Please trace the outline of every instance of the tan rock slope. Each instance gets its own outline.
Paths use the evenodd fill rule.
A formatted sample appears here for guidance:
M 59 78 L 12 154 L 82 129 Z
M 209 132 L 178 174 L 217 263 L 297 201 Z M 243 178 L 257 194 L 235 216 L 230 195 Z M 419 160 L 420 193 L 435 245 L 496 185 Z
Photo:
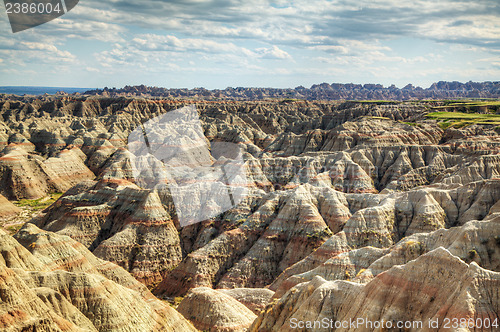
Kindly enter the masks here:
M 419 233 L 406 237 L 387 249 L 368 247 L 346 251 L 331 258 L 314 268 L 307 267 L 305 272 L 299 274 L 299 267 L 304 268 L 305 262 L 302 266 L 298 264 L 285 271 L 269 288 L 277 289 L 275 297 L 280 297 L 288 290 L 299 283 L 312 280 L 316 276 L 320 276 L 327 280 L 352 280 L 363 283 L 369 281 L 379 274 L 396 265 L 402 265 L 438 247 L 444 247 L 454 255 L 466 262 L 475 262 L 485 268 L 494 271 L 500 271 L 500 216 L 497 212 L 481 221 L 469 221 L 465 225 L 446 229 L 442 229 L 429 233 Z
M 253 312 L 258 315 L 265 308 L 267 304 L 273 296 L 274 292 L 266 288 L 235 288 L 231 289 L 218 289 L 218 291 L 224 294 L 231 296 L 239 302 L 243 304 Z
M 59 200 L 45 216 L 37 221 L 38 226 L 51 231 L 70 236 L 92 250 L 96 256 L 113 261 L 132 273 L 137 279 L 149 285 L 155 284 L 161 281 L 165 274 L 182 260 L 180 240 L 177 230 L 170 216 L 164 208 L 157 193 L 139 189 L 138 187 L 126 181 L 113 182 L 102 181 L 98 182 L 86 182 L 74 188 Z
M 195 331 L 194 327 L 172 308 L 155 298 L 146 288 L 118 266 L 98 259 L 80 244 L 68 237 L 40 230 L 33 225 L 27 223 L 16 236 L 17 241 L 0 230 L 1 241 L 0 278 L 1 299 L 0 310 L 0 328 L 5 331 L 167 331 Z
M 332 273 L 336 278 L 347 279 L 356 275 L 361 269 L 365 269 L 382 255 L 389 253 L 381 248 L 389 248 L 398 242 L 403 243 L 410 241 L 421 243 L 423 238 L 431 247 L 448 246 L 445 235 L 454 234 L 463 228 L 467 229 L 462 236 L 473 239 L 461 252 L 453 252 L 465 259 L 468 255 L 468 251 L 486 247 L 484 241 L 490 241 L 490 247 L 484 267 L 495 270 L 499 267 L 488 263 L 490 257 L 499 260 L 498 254 L 493 243 L 493 238 L 499 235 L 496 229 L 497 219 L 488 218 L 488 223 L 478 223 L 487 230 L 481 239 L 470 234 L 474 228 L 459 227 L 469 220 L 481 220 L 494 210 L 500 198 L 500 180 L 490 180 L 471 183 L 466 186 L 460 186 L 454 189 L 437 189 L 433 188 L 417 189 L 402 193 L 393 193 L 382 199 L 380 203 L 357 211 L 347 220 L 342 230 L 331 237 L 315 251 L 283 272 L 270 287 L 276 291 L 287 278 L 304 273 L 317 268 L 329 270 L 323 264 L 345 265 L 346 269 L 335 271 L 325 271 L 325 273 Z M 428 250 L 426 246 L 416 246 L 417 252 L 421 253 Z M 352 259 L 356 259 L 357 268 L 349 268 L 349 263 Z M 351 251 L 358 248 L 362 251 Z M 283 294 L 281 289 L 277 294 Z M 384 195 L 377 195 L 380 199 Z M 334 261 L 327 262 L 330 258 Z
M 318 275 L 309 282 L 300 284 L 290 290 L 274 305 L 270 306 L 253 324 L 249 331 L 292 331 L 298 321 L 315 323 L 325 318 L 329 327 L 323 330 L 318 323 L 315 329 L 312 324 L 307 330 L 314 331 L 324 330 L 333 331 L 374 331 L 373 325 L 367 322 L 385 322 L 383 329 L 394 330 L 399 322 L 410 323 L 405 331 L 436 331 L 428 321 L 438 321 L 438 328 L 452 331 L 451 324 L 449 329 L 445 328 L 445 322 L 463 319 L 463 327 L 453 329 L 464 331 L 473 331 L 480 322 L 498 322 L 500 305 L 500 273 L 483 269 L 475 263 L 467 264 L 444 248 L 440 247 L 402 266 L 395 266 L 377 276 L 366 284 L 359 284 L 347 281 L 327 281 Z M 495 331 L 499 328 L 492 328 L 490 323 L 488 330 Z M 349 322 L 353 322 L 360 323 L 351 327 Z
M 0 219 L 11 217 L 16 215 L 21 212 L 21 210 L 5 198 L 4 196 L 0 195 Z
M 0 174 L 2 174 L 2 187 L 1 192 L 7 197 L 13 199 L 28 198 L 32 199 L 41 197 L 50 192 L 63 192 L 67 190 L 72 186 L 86 179 L 91 179 L 95 176 L 87 167 L 84 162 L 86 156 L 77 148 L 71 148 L 62 150 L 52 157 L 45 159 L 37 155 L 30 154 L 22 148 L 12 147 L 9 145 L 2 152 L 0 159 Z
M 233 298 L 218 291 L 205 287 L 193 288 L 186 296 L 179 305 L 178 311 L 193 323 L 198 330 L 221 331 L 245 331 L 250 326 L 257 316 L 245 306 Z

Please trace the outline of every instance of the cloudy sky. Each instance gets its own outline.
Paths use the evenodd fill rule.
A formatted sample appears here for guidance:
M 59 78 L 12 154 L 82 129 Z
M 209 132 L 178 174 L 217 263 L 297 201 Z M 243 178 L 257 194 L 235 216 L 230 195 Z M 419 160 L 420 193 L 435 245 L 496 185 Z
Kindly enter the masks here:
M 36 28 L 12 34 L 4 7 L 0 10 L 0 85 L 37 85 L 41 86 L 108 87 L 141 84 L 169 87 L 188 87 L 224 88 L 228 86 L 283 87 L 309 86 L 323 82 L 396 84 L 399 88 L 409 83 L 425 87 L 438 80 L 479 81 L 500 80 L 500 0 L 457 1 L 453 0 L 273 0 L 82 0 L 69 14 Z

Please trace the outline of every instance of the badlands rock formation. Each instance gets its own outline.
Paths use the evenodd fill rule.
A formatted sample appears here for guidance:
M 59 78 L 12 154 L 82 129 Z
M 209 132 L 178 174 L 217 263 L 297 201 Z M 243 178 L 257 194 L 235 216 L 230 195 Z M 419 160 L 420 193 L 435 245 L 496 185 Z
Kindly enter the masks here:
M 246 331 L 247 329 L 257 317 L 255 314 L 242 304 L 230 296 L 218 291 L 205 287 L 199 287 L 191 290 L 182 301 L 179 305 L 178 311 L 191 321 L 199 330 L 222 331 Z
M 274 294 L 274 292 L 266 288 L 234 288 L 232 289 L 219 289 L 218 291 L 223 293 L 232 297 L 244 305 L 256 314 L 260 314 Z
M 177 265 L 182 259 L 180 240 L 177 230 L 171 218 L 164 208 L 157 193 L 143 190 L 126 180 L 114 181 L 104 181 L 98 182 L 83 182 L 66 193 L 53 207 L 46 215 L 38 220 L 37 224 L 44 229 L 70 236 L 86 246 L 98 257 L 106 259 L 113 257 L 112 261 L 127 269 L 139 280 L 148 285 L 160 282 L 165 273 Z
M 19 213 L 20 209 L 13 204 L 4 197 L 5 196 L 0 195 L 0 218 L 7 218 L 15 215 Z
M 500 131 L 495 124 L 473 124 L 446 128 L 425 116 L 443 102 L 372 103 L 313 101 L 196 102 L 205 138 L 211 142 L 229 142 L 239 145 L 245 162 L 246 194 L 240 203 L 212 218 L 182 228 L 178 220 L 175 199 L 168 187 L 142 188 L 134 176 L 134 156 L 127 148 L 127 136 L 144 122 L 194 101 L 76 95 L 52 97 L 3 97 L 0 101 L 0 193 L 9 199 L 38 198 L 50 193 L 64 192 L 63 196 L 14 236 L 33 258 L 25 265 L 4 268 L 26 285 L 25 292 L 48 287 L 36 297 L 45 303 L 54 303 L 60 293 L 68 301 L 40 312 L 38 305 L 24 312 L 49 325 L 63 319 L 76 326 L 95 326 L 98 322 L 75 298 L 68 285 L 109 285 L 109 290 L 124 289 L 122 302 L 130 304 L 132 291 L 141 293 L 147 304 L 137 304 L 134 314 L 141 316 L 145 305 L 155 306 L 146 317 L 159 326 L 185 320 L 150 294 L 176 303 L 183 296 L 178 310 L 198 328 L 205 330 L 237 331 L 243 329 L 273 331 L 290 329 L 290 321 L 327 319 L 340 322 L 351 319 L 406 321 L 464 318 L 494 319 L 499 306 L 498 277 L 500 270 Z M 108 319 L 110 326 L 119 325 L 120 309 Z M 16 316 L 17 327 L 29 320 Z M 39 273 L 52 273 L 40 278 Z
M 434 99 L 479 98 L 498 98 L 500 94 L 500 82 L 469 82 L 465 83 L 441 81 L 433 84 L 428 88 L 414 87 L 411 83 L 400 89 L 393 85 L 386 87 L 379 84 L 351 84 L 329 83 L 316 84 L 308 88 L 301 86 L 291 89 L 255 88 L 233 88 L 229 87 L 223 90 L 208 90 L 203 88 L 185 89 L 171 89 L 141 86 L 127 86 L 121 89 L 99 89 L 85 92 L 89 94 L 108 96 L 159 96 L 165 98 L 189 98 L 210 99 L 253 100 L 271 98 L 297 98 L 311 100 L 389 100 Z
M 173 309 L 153 296 L 146 287 L 131 277 L 126 271 L 114 264 L 98 259 L 81 244 L 66 236 L 43 231 L 31 224 L 26 224 L 16 235 L 16 240 L 0 230 L 1 245 L 0 274 L 1 303 L 0 308 L 0 328 L 4 331 L 183 331 L 197 331 L 192 325 Z
M 363 284 L 340 280 L 328 281 L 317 275 L 310 282 L 302 283 L 293 288 L 254 322 L 249 331 L 293 331 L 293 321 L 311 322 L 320 321 L 326 317 L 331 325 L 323 330 L 334 331 L 374 331 L 373 327 L 367 323 L 351 326 L 347 325 L 336 328 L 334 322 L 386 322 L 383 329 L 390 330 L 399 322 L 422 322 L 422 325 L 409 326 L 406 331 L 433 331 L 437 329 L 429 325 L 429 321 L 438 321 L 438 328 L 445 330 L 454 330 L 445 328 L 445 322 L 457 319 L 471 319 L 470 328 L 464 322 L 462 331 L 479 330 L 498 330 L 498 328 L 474 328 L 477 322 L 493 322 L 499 318 L 500 273 L 483 269 L 474 262 L 467 264 L 444 248 L 440 247 L 402 266 L 395 266 L 388 270 L 379 274 L 370 282 Z M 320 330 L 317 325 L 312 330 Z

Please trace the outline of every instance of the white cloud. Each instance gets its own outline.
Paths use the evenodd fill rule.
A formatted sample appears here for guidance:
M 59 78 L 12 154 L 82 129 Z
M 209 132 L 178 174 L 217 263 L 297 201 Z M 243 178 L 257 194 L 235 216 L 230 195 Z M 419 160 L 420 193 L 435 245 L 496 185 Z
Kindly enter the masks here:
M 24 50 L 31 51 L 40 51 L 49 53 L 61 58 L 62 61 L 70 61 L 76 59 L 76 56 L 67 51 L 62 51 L 58 49 L 55 45 L 39 42 L 21 42 L 21 45 L 24 46 Z
M 124 36 L 126 32 L 126 28 L 117 24 L 110 23 L 106 20 L 100 22 L 98 18 L 91 19 L 87 19 L 84 17 L 78 17 L 73 14 L 72 19 L 62 18 L 57 19 L 47 25 L 41 25 L 38 33 L 59 38 L 59 40 L 64 40 L 70 38 L 91 40 L 105 42 L 125 42 Z
M 96 68 L 92 67 L 86 67 L 85 70 L 89 72 L 98 73 L 100 72 L 100 70 Z
M 5 61 L 5 63 L 11 66 L 26 66 L 32 64 L 47 64 L 51 65 L 70 64 L 76 64 L 78 61 L 77 57 L 69 51 L 61 50 L 55 45 L 49 42 L 41 41 L 43 42 L 33 42 L 21 41 L 17 43 L 16 42 L 8 43 L 6 47 L 0 47 L 0 55 Z
M 201 61 L 205 61 L 222 64 L 227 68 L 232 67 L 236 68 L 241 67 L 248 68 L 251 62 L 273 59 L 292 59 L 291 55 L 287 52 L 274 45 L 270 47 L 261 47 L 253 50 L 235 44 L 231 42 L 221 42 L 209 39 L 193 38 L 181 38 L 171 35 L 144 34 L 138 35 L 126 44 L 116 44 L 112 50 L 101 52 L 96 55 L 102 66 L 109 67 L 118 65 L 123 66 L 129 65 L 144 68 L 148 66 L 155 66 L 160 67 L 164 70 L 186 70 L 179 63 L 185 62 L 191 69 Z
M 261 58 L 268 59 L 290 59 L 292 58 L 290 54 L 285 51 L 274 45 L 272 48 L 260 48 L 256 49 L 257 54 L 259 54 Z
M 421 24 L 419 31 L 419 35 L 423 37 L 436 39 L 441 41 L 458 42 L 466 44 L 480 45 L 481 44 L 486 47 L 490 44 L 497 44 L 492 46 L 498 49 L 500 46 L 498 42 L 500 34 L 500 21 L 498 16 L 485 14 L 483 15 L 467 15 L 454 17 L 454 22 L 458 22 L 462 24 L 454 25 L 449 19 L 443 18 Z
M 250 56 L 253 55 L 251 51 L 243 47 L 240 47 L 230 42 L 220 42 L 208 39 L 190 38 L 181 39 L 171 35 L 160 35 L 149 34 L 145 35 L 140 35 L 133 39 L 130 44 L 130 47 L 146 51 L 159 51 L 182 52 L 192 52 L 215 53 L 230 53 L 241 54 Z

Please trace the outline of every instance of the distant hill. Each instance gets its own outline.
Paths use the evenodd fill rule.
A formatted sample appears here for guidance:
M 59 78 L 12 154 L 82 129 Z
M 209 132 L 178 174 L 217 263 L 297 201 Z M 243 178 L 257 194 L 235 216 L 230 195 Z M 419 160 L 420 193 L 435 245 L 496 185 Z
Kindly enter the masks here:
M 229 87 L 223 90 L 209 90 L 204 88 L 184 89 L 171 89 L 156 87 L 149 87 L 144 85 L 136 86 L 126 86 L 120 89 L 108 88 L 86 91 L 84 94 L 110 96 L 137 96 L 171 98 L 225 99 L 232 100 L 259 100 L 269 98 L 300 99 L 311 100 L 411 100 L 434 99 L 477 98 L 500 98 L 500 82 L 469 82 L 465 83 L 441 81 L 433 84 L 428 88 L 415 87 L 409 84 L 401 89 L 393 85 L 386 87 L 379 84 L 353 84 L 327 83 L 317 84 L 307 88 L 300 86 L 292 89 L 266 88 L 249 88 L 239 87 L 235 88 Z

